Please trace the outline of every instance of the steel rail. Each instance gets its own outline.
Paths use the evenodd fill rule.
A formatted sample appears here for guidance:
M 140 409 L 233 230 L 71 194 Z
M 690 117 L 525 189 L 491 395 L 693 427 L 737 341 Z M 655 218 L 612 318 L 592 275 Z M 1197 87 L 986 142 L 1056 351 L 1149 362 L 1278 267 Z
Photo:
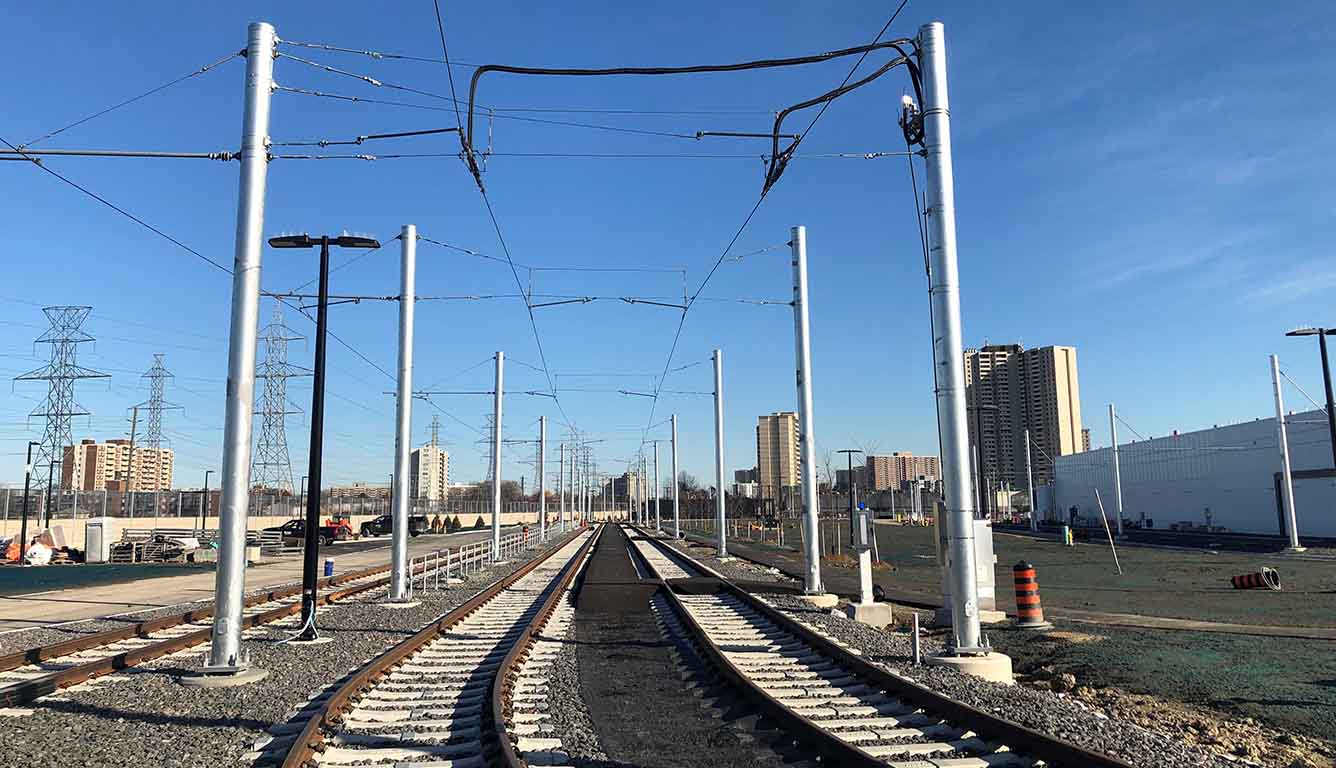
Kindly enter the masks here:
M 0 688 L 0 707 L 12 707 L 27 703 L 60 689 L 132 667 L 208 641 L 212 638 L 212 627 L 204 627 L 199 630 L 134 649 L 110 655 L 25 681 Z M 293 601 L 264 612 L 243 617 L 242 630 L 272 622 L 298 612 L 301 608 L 300 601 Z M 324 605 L 389 584 L 388 577 L 319 595 L 316 605 Z M 365 571 L 346 574 L 336 583 L 346 583 L 388 570 L 388 566 L 379 566 Z M 287 597 L 301 593 L 299 586 Z
M 214 610 L 212 605 L 173 615 L 160 617 L 59 642 L 20 650 L 0 657 L 0 672 L 6 672 L 26 665 L 37 664 L 98 647 L 137 637 L 145 637 L 153 633 L 188 623 L 211 619 Z M 285 599 L 302 593 L 300 583 L 253 594 L 245 599 L 244 607 Z M 323 589 L 389 570 L 387 564 L 320 579 L 318 583 L 319 588 Z
M 561 548 L 554 546 L 547 552 L 532 559 L 516 571 L 503 578 L 405 640 L 379 655 L 336 689 L 311 715 L 288 749 L 281 763 L 282 768 L 301 768 L 316 761 L 317 754 L 325 742 L 324 729 L 334 729 L 359 698 L 408 657 L 483 606 L 558 552 Z M 591 537 L 571 559 L 572 564 L 580 562 L 585 558 L 595 537 Z
M 604 529 L 601 525 L 576 555 L 568 566 L 559 577 L 556 586 L 547 597 L 532 622 L 525 628 L 501 663 L 492 684 L 491 707 L 492 724 L 499 747 L 501 760 L 507 768 L 527 768 L 528 764 L 516 751 L 506 731 L 506 704 L 511 701 L 511 692 L 518 664 L 534 644 L 534 629 L 544 627 L 552 613 L 564 598 L 567 588 L 578 574 L 583 572 L 583 564 L 587 561 Z
M 813 631 L 805 625 L 723 578 L 717 579 L 718 591 L 734 597 L 746 606 L 866 682 L 934 716 L 967 728 L 983 737 L 1001 742 L 1014 752 L 1041 759 L 1048 765 L 1075 768 L 1133 768 L 1128 763 L 1039 732 L 1014 722 L 955 700 L 871 663 Z M 667 580 L 663 591 L 684 625 L 692 630 L 696 644 L 723 676 L 765 713 L 815 747 L 825 756 L 836 759 L 841 766 L 886 766 L 887 760 L 867 753 L 790 709 L 753 683 L 714 643 L 672 588 L 673 580 Z M 713 572 L 646 534 L 645 539 L 677 562 L 689 564 L 702 572 Z

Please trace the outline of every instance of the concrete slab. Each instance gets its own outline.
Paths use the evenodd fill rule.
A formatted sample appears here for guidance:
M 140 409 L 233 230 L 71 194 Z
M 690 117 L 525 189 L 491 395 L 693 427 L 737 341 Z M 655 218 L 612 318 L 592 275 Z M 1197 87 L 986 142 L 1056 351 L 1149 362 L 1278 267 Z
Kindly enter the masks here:
M 930 655 L 923 660 L 926 665 L 949 667 L 962 673 L 972 675 L 983 679 L 1008 685 L 1014 685 L 1011 657 L 1004 654 L 993 652 L 980 656 L 964 656 Z
M 177 678 L 178 683 L 187 687 L 210 688 L 238 687 L 263 680 L 269 674 L 267 670 L 251 667 L 232 674 L 209 674 L 199 673 L 184 675 Z
M 421 601 L 411 600 L 409 601 L 385 601 L 377 603 L 378 607 L 393 609 L 404 609 L 413 608 L 421 605 Z
M 837 595 L 828 593 L 820 593 L 818 594 L 809 594 L 799 595 L 798 597 L 816 607 L 826 609 L 833 608 L 838 605 L 839 599 Z
M 884 628 L 892 622 L 892 606 L 888 603 L 870 602 L 872 603 L 851 603 L 846 606 L 845 612 L 852 620 L 877 628 Z

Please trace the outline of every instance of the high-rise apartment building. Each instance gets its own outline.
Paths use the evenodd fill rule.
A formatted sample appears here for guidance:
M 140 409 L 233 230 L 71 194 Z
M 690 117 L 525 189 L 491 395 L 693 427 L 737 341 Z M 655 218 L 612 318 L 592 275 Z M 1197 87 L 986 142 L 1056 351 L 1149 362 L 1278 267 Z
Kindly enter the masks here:
M 171 449 L 161 448 L 157 449 L 136 445 L 131 449 L 130 440 L 114 439 L 101 443 L 85 438 L 79 444 L 64 447 L 60 483 L 61 488 L 87 491 L 100 490 L 113 490 L 154 491 L 170 489 L 172 485 L 174 453 Z
M 969 429 L 973 461 L 977 462 L 977 447 L 982 440 L 983 474 L 991 483 L 1003 482 L 1017 489 L 1025 486 L 1025 429 L 1030 432 L 1034 478 L 1037 485 L 1052 481 L 1052 465 L 1044 456 L 1053 457 L 1081 452 L 1083 445 L 1079 388 L 1075 347 L 1051 346 L 1026 350 L 1019 345 L 987 345 L 981 348 L 965 350 L 965 371 Z
M 774 414 L 759 416 L 756 430 L 757 438 L 757 479 L 762 497 L 774 499 L 781 498 L 786 490 L 801 483 L 801 467 L 798 434 L 798 415 L 794 412 L 775 412 Z
M 411 452 L 410 459 L 410 498 L 432 501 L 442 501 L 447 498 L 449 486 L 449 452 L 434 443 L 429 443 Z
M 910 481 L 922 477 L 930 481 L 940 479 L 940 459 L 935 456 L 916 456 L 910 452 L 895 452 L 890 455 L 869 455 L 865 457 L 865 476 L 859 480 L 866 483 L 868 490 L 878 491 L 891 489 L 898 490 Z
M 1091 437 L 1089 428 L 1081 428 L 1081 451 L 1083 452 L 1091 450 Z

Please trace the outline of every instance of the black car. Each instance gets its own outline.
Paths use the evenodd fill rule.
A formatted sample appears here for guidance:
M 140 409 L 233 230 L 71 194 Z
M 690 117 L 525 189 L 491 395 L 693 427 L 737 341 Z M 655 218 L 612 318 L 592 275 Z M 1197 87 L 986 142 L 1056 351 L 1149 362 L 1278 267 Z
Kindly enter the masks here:
M 293 519 L 280 526 L 270 527 L 263 530 L 281 532 L 283 546 L 298 548 L 304 546 L 305 536 L 305 521 L 300 519 Z M 351 529 L 346 523 L 338 524 L 328 523 L 317 528 L 317 534 L 321 545 L 328 546 L 335 542 L 355 538 L 352 534 Z
M 360 530 L 363 537 L 391 535 L 393 528 L 393 519 L 391 515 L 380 515 L 372 520 L 362 524 Z M 410 515 L 408 529 L 410 536 L 416 537 L 429 529 L 429 523 L 427 517 L 422 515 Z

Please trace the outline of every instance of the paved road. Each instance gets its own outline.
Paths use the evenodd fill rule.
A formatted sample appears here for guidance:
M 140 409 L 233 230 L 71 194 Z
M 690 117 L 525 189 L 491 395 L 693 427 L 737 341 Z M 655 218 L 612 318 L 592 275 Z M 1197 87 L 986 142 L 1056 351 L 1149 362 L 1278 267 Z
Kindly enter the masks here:
M 76 621 L 143 612 L 177 604 L 212 599 L 216 578 L 212 570 L 184 575 L 171 575 L 125 583 L 57 590 L 20 595 L 0 597 L 0 633 L 35 627 L 46 627 Z M 322 549 L 321 558 L 332 557 L 336 563 L 335 572 L 340 573 L 388 562 L 390 539 L 386 538 L 340 543 Z M 250 590 L 293 582 L 301 579 L 302 560 L 300 555 L 291 555 L 246 570 L 246 589 Z M 424 535 L 409 540 L 409 557 L 488 538 L 490 529 L 443 535 Z M 503 529 L 503 535 L 515 529 Z M 82 566 L 49 566 L 54 567 L 86 567 Z

